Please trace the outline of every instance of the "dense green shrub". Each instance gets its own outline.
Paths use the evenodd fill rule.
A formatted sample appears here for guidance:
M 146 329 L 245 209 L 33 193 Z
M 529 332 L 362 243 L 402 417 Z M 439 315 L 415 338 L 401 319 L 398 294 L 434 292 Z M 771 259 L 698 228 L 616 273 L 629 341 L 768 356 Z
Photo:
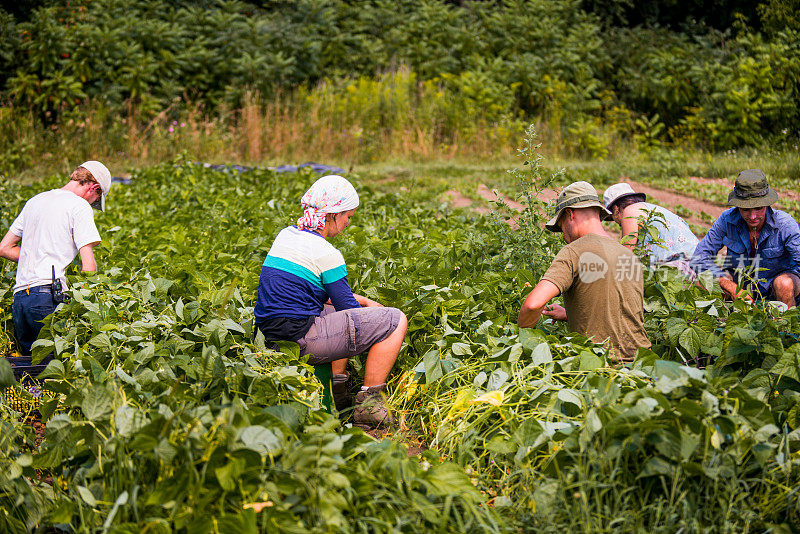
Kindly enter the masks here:
M 324 81 L 379 77 L 408 68 L 420 83 L 440 83 L 464 98 L 463 115 L 501 122 L 518 115 L 543 119 L 555 136 L 586 132 L 595 119 L 605 119 L 610 109 L 625 108 L 638 117 L 659 116 L 665 126 L 656 139 L 723 149 L 798 135 L 798 31 L 789 12 L 773 1 L 760 6 L 758 21 L 753 7 L 731 0 L 725 15 L 709 15 L 695 24 L 675 23 L 705 11 L 704 1 L 678 8 L 674 2 L 648 2 L 632 20 L 627 20 L 635 4 L 619 0 L 602 9 L 596 2 L 527 0 L 452 3 L 440 0 L 348 2 L 341 0 L 254 3 L 241 1 L 191 3 L 178 1 L 138 2 L 131 0 L 54 0 L 15 15 L 0 10 L 0 94 L 18 108 L 29 110 L 48 126 L 85 101 L 100 102 L 146 123 L 164 109 L 174 113 L 192 103 L 209 113 L 243 106 L 249 94 L 257 93 L 266 101 Z M 578 140 L 582 153 L 600 157 L 618 134 L 628 138 L 636 131 L 615 130 L 606 140 L 594 132 L 598 143 Z M 630 27 L 638 19 L 648 25 Z M 756 32 L 763 20 L 764 36 Z

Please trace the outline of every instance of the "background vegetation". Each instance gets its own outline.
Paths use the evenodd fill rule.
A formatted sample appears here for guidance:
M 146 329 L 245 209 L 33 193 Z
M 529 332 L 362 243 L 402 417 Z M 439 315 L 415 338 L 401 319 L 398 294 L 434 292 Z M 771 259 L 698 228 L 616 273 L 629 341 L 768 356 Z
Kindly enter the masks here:
M 625 176 L 687 195 L 676 199 L 724 202 L 730 184 L 693 177 L 729 177 L 743 168 L 761 167 L 781 193 L 781 207 L 800 215 L 798 117 L 798 1 L 691 0 L 323 1 L 33 0 L 0 10 L 0 170 L 0 226 L 7 228 L 31 194 L 63 184 L 65 172 L 89 157 L 134 170 L 131 184 L 113 186 L 110 211 L 96 217 L 104 242 L 96 251 L 101 272 L 89 277 L 69 268 L 73 300 L 48 319 L 35 355 L 58 354 L 44 373 L 39 408 L 47 430 L 38 433 L 8 401 L 10 395 L 33 400 L 0 357 L 0 530 L 244 532 L 417 531 L 421 532 L 790 531 L 800 522 L 800 316 L 795 308 L 780 316 L 770 307 L 737 305 L 668 273 L 649 274 L 645 288 L 648 334 L 654 344 L 629 369 L 612 368 L 604 349 L 553 324 L 522 332 L 513 324 L 519 304 L 562 243 L 540 227 L 547 207 L 536 192 L 583 178 L 601 189 Z M 356 221 L 336 244 L 344 253 L 354 289 L 407 312 L 410 331 L 389 385 L 399 424 L 382 442 L 346 427 L 320 408 L 321 386 L 291 345 L 272 352 L 251 335 L 257 271 L 276 231 L 298 217 L 297 200 L 315 175 L 205 168 L 194 161 L 257 164 L 322 159 L 345 166 L 364 199 Z M 475 186 L 486 184 L 521 202 L 522 213 L 499 208 L 490 217 L 452 208 L 443 195 L 457 189 L 485 208 Z M 15 345 L 10 317 L 14 264 L 1 262 L 0 353 L 13 354 Z M 528 123 L 536 123 L 549 158 L 546 169 L 529 134 L 513 173 L 506 164 Z M 358 377 L 363 360 L 354 358 L 351 371 Z
M 525 123 L 537 122 L 547 150 L 573 156 L 601 159 L 634 149 L 645 152 L 664 145 L 719 151 L 766 144 L 778 150 L 797 150 L 800 71 L 800 36 L 795 3 L 772 0 L 758 4 L 736 0 L 678 1 L 513 0 L 480 2 L 300 0 L 291 2 L 80 0 L 45 0 L 0 10 L 0 157 L 2 172 L 15 174 L 35 166 L 61 170 L 88 156 L 123 161 L 159 161 L 185 151 L 198 158 L 259 162 L 288 158 L 325 158 L 343 163 L 359 163 L 392 157 L 508 156 Z

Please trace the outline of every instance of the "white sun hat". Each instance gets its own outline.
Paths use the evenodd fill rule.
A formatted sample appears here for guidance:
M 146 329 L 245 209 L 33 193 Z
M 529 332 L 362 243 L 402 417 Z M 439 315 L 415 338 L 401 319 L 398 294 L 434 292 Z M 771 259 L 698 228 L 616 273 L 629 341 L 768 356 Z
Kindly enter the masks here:
M 612 205 L 619 200 L 625 197 L 636 195 L 641 197 L 641 201 L 646 201 L 646 194 L 635 192 L 629 183 L 619 183 L 611 186 L 606 189 L 603 195 L 603 203 L 606 209 L 610 210 Z
M 98 161 L 91 160 L 83 163 L 79 166 L 84 168 L 90 172 L 95 180 L 101 187 L 101 195 L 99 200 L 91 205 L 93 207 L 101 211 L 105 211 L 105 200 L 112 183 L 111 173 L 105 165 Z

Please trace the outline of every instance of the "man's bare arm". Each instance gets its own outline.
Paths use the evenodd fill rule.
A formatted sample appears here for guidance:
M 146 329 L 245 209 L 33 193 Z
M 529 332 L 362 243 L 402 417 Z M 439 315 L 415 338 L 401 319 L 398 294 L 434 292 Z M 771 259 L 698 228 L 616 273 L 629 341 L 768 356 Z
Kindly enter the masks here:
M 21 242 L 21 238 L 9 231 L 5 235 L 0 242 L 0 257 L 16 262 L 19 262 L 20 250 L 19 243 Z
M 553 283 L 547 280 L 541 280 L 527 296 L 520 310 L 518 317 L 518 323 L 521 328 L 530 328 L 536 325 L 542 313 L 542 311 L 549 301 L 560 294 L 559 288 Z
M 93 272 L 97 270 L 97 266 L 93 252 L 93 248 L 98 244 L 97 242 L 88 244 L 80 248 L 79 252 L 81 260 L 82 267 L 82 271 L 86 271 Z
M 353 293 L 353 296 L 362 307 L 384 307 L 384 305 L 378 302 L 358 294 Z

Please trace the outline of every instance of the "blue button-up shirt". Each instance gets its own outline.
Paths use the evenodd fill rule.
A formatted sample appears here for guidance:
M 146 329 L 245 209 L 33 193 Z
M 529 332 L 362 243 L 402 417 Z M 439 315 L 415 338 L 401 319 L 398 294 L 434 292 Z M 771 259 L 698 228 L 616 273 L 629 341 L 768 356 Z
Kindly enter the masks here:
M 738 208 L 734 207 L 723 212 L 697 246 L 691 260 L 692 268 L 698 272 L 710 270 L 715 277 L 721 278 L 727 270 L 737 279 L 734 269 L 764 269 L 750 274 L 757 279 L 758 289 L 763 296 L 768 296 L 772 281 L 781 273 L 790 272 L 800 275 L 800 228 L 794 218 L 786 212 L 767 207 L 765 223 L 759 235 L 757 248 L 752 250 L 747 224 L 741 216 Z M 724 245 L 727 249 L 727 254 L 721 268 L 714 263 L 714 258 Z

